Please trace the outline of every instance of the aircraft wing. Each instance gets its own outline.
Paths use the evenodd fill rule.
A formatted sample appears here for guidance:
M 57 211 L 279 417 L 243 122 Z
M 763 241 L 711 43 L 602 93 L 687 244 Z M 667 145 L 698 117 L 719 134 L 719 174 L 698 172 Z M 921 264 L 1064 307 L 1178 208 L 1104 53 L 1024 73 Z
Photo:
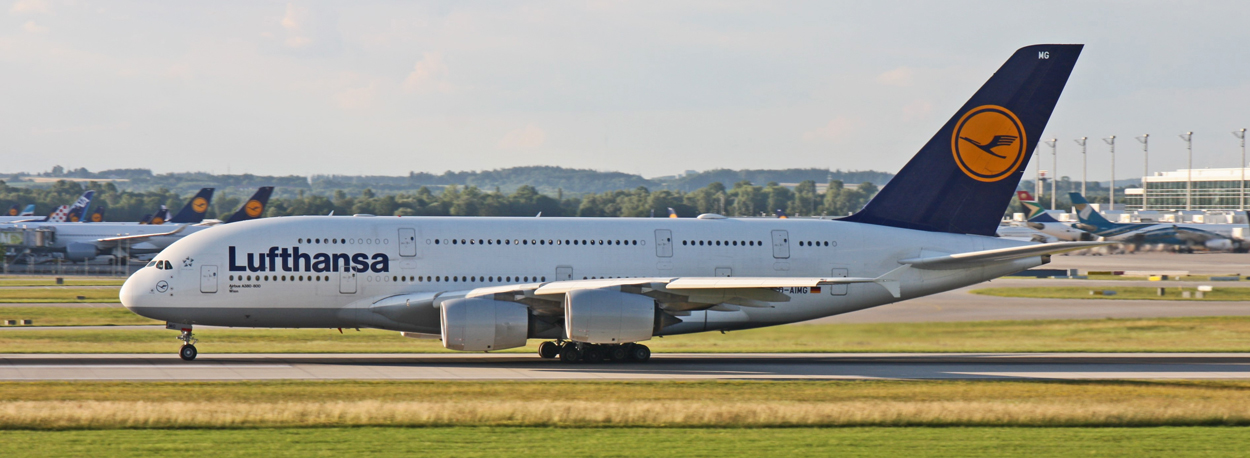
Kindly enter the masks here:
M 156 237 L 167 236 L 171 236 L 179 233 L 191 224 L 184 224 L 171 231 L 161 233 L 143 234 L 132 235 L 102 238 L 95 240 L 98 242 L 110 242 L 133 241 L 146 239 Z
M 1097 247 L 1117 244 L 1120 242 L 1059 242 L 1055 243 L 1021 246 L 929 257 L 902 259 L 899 263 L 922 269 L 950 269 L 1019 259 L 1075 251 Z

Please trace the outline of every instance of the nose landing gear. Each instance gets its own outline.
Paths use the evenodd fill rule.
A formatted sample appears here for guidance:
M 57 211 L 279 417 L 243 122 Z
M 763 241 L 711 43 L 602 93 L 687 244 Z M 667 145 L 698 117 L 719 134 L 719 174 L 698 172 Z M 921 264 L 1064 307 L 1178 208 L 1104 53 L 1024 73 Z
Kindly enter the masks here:
M 199 341 L 194 336 L 192 332 L 192 326 L 173 323 L 167 323 L 167 329 L 174 329 L 182 331 L 177 339 L 184 342 L 179 351 L 180 358 L 185 361 L 193 361 L 199 353 L 194 344 Z

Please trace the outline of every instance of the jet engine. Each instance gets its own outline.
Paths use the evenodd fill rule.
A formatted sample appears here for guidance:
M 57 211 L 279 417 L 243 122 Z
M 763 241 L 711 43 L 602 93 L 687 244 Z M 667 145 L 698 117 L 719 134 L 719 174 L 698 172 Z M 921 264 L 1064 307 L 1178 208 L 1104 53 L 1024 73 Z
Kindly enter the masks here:
M 518 303 L 479 298 L 452 299 L 441 304 L 441 335 L 445 348 L 464 351 L 492 351 L 524 346 L 527 340 L 529 315 L 527 306 Z
M 1229 251 L 1234 248 L 1234 244 L 1230 240 L 1226 239 L 1213 239 L 1205 242 L 1204 244 L 1207 249 L 1214 251 Z
M 93 259 L 98 255 L 97 247 L 95 245 L 88 243 L 75 242 L 67 245 L 65 251 L 67 259 L 71 261 L 85 261 Z
M 564 304 L 565 326 L 568 339 L 572 341 L 599 344 L 616 344 L 649 340 L 653 335 L 656 312 L 655 300 L 645 296 L 604 289 L 585 289 L 566 292 Z

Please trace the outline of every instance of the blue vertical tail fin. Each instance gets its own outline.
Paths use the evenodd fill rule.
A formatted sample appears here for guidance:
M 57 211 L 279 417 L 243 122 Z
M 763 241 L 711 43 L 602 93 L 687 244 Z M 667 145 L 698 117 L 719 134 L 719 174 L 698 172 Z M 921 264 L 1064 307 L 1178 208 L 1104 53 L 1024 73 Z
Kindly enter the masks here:
M 1092 226 L 1098 230 L 1102 230 L 1115 228 L 1117 224 L 1109 221 L 1093 208 L 1085 198 L 1080 193 L 1072 192 L 1069 195 L 1072 203 L 1075 208 L 1080 223 L 1087 225 Z
M 1017 50 L 999 69 L 948 121 L 936 134 L 862 210 L 843 220 L 928 231 L 993 236 L 1038 142 L 1084 45 L 1031 45 Z
M 193 224 L 202 222 L 210 206 L 214 191 L 214 188 L 202 188 L 195 196 L 191 198 L 185 206 L 174 216 L 168 221 L 174 223 L 191 223 Z
M 28 204 L 24 209 L 18 216 L 35 216 L 35 204 Z
M 270 186 L 262 187 L 248 200 L 244 202 L 240 209 L 224 222 L 229 223 L 259 218 L 263 216 L 263 213 L 267 205 L 267 202 L 274 188 Z
M 66 217 L 68 222 L 78 222 L 82 221 L 94 195 L 94 190 L 89 190 L 82 194 L 79 198 L 71 207 Z

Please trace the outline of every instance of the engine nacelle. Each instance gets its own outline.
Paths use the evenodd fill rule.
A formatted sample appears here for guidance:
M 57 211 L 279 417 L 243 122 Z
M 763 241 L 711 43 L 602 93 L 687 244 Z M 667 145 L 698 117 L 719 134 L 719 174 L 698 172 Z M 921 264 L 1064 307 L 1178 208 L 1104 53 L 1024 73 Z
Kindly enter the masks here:
M 1204 244 L 1207 249 L 1215 251 L 1228 251 L 1233 250 L 1234 246 L 1233 242 L 1227 239 L 1213 239 L 1205 242 Z
M 73 261 L 85 261 L 93 259 L 98 256 L 98 251 L 95 245 L 88 243 L 75 242 L 67 245 L 65 251 L 66 259 Z
M 585 289 L 566 292 L 564 304 L 565 326 L 568 339 L 577 342 L 601 344 L 616 344 L 649 340 L 653 335 L 656 305 L 654 299 L 645 296 L 604 289 Z
M 492 351 L 524 346 L 527 340 L 529 315 L 527 306 L 518 303 L 478 298 L 467 298 L 450 300 L 442 303 L 440 315 L 442 340 L 445 348 L 464 351 Z

